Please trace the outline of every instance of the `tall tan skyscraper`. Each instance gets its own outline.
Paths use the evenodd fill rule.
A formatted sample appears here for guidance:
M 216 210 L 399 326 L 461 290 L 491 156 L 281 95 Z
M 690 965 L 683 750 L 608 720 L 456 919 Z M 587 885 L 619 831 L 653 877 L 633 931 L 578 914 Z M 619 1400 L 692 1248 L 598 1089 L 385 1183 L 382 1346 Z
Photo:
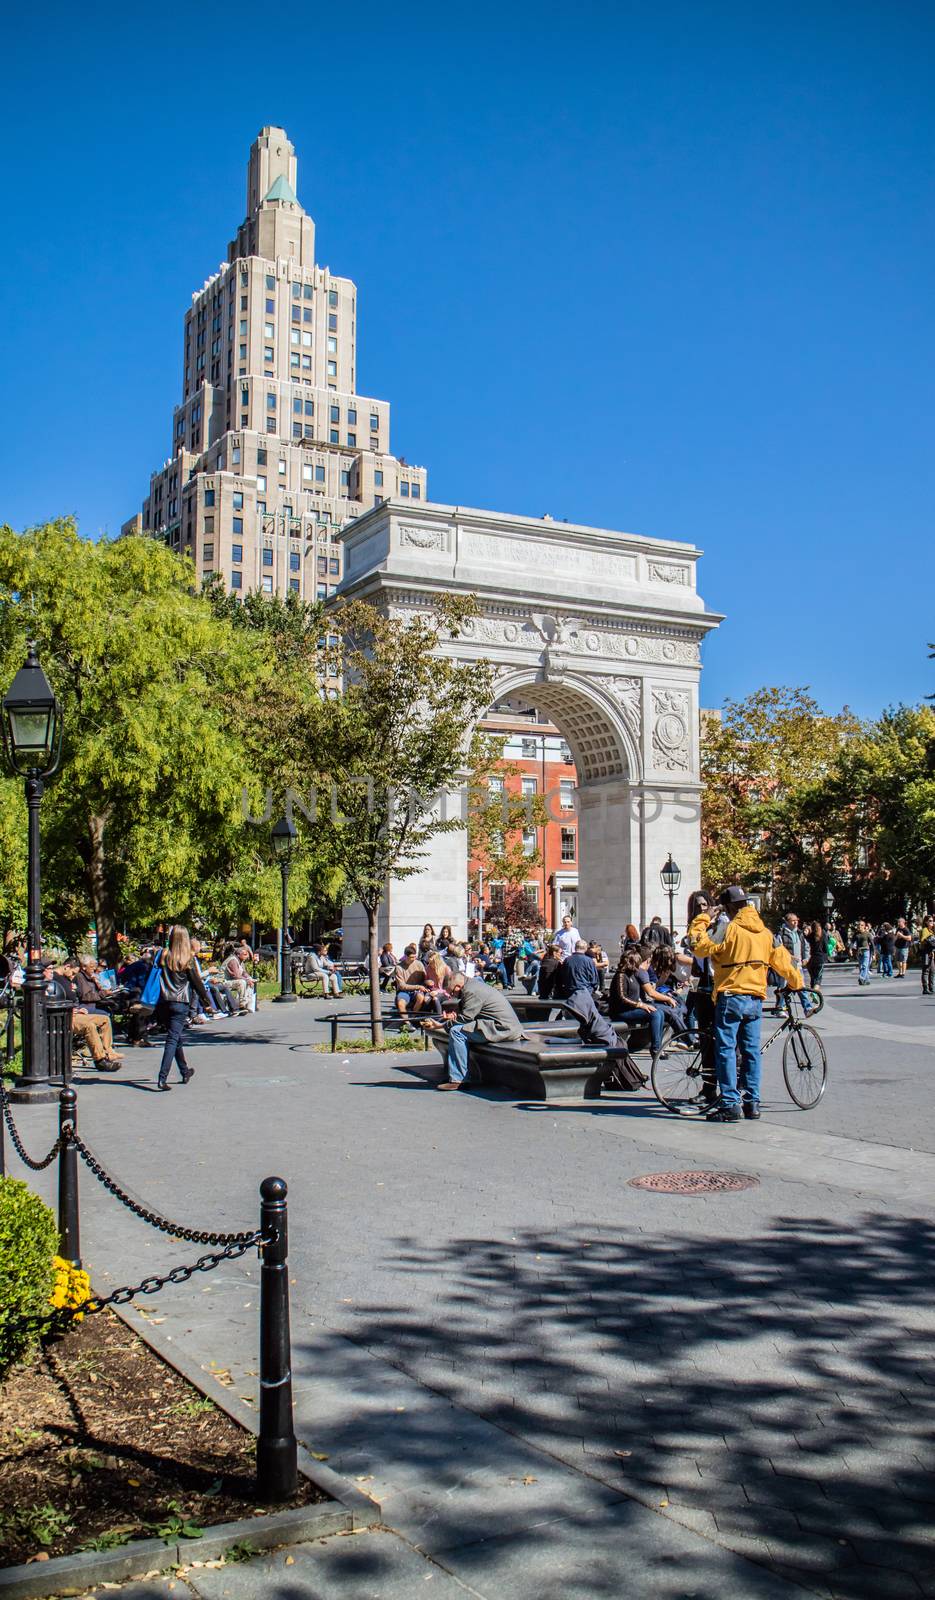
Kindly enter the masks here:
M 282 128 L 265 127 L 250 149 L 246 215 L 219 269 L 193 297 L 184 325 L 182 402 L 174 410 L 171 458 L 153 475 L 142 513 L 125 524 L 124 531 L 143 529 L 192 557 L 200 575 L 220 571 L 233 591 L 297 592 L 306 599 L 324 598 L 341 578 L 341 548 L 333 536 L 344 523 L 386 498 L 426 499 L 426 472 L 391 454 L 389 402 L 361 396 L 356 391 L 356 285 L 315 264 L 313 222 L 296 199 L 297 165 L 294 148 Z

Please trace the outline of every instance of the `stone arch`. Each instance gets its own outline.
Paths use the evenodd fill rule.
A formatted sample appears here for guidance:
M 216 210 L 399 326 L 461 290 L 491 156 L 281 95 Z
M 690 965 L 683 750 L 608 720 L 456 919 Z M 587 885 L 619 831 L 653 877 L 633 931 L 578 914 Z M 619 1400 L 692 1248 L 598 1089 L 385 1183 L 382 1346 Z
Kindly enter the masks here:
M 634 680 L 623 680 L 628 687 L 616 695 L 597 678 L 571 672 L 550 679 L 527 670 L 499 675 L 496 684 L 497 700 L 517 698 L 545 713 L 560 727 L 572 750 L 580 786 L 612 779 L 640 782 L 643 775 L 639 737 L 640 719 L 639 684 Z
M 639 683 L 630 679 L 602 681 L 600 677 L 567 671 L 555 676 L 528 670 L 498 674 L 495 688 L 498 703 L 514 701 L 541 711 L 557 726 L 570 747 L 577 774 L 577 858 L 572 876 L 577 882 L 577 899 L 588 937 L 596 937 L 615 955 L 620 931 L 631 918 L 640 896 L 642 762 L 639 741 L 640 719 Z M 558 871 L 549 882 L 550 902 L 545 908 L 547 921 L 557 924 L 567 882 Z

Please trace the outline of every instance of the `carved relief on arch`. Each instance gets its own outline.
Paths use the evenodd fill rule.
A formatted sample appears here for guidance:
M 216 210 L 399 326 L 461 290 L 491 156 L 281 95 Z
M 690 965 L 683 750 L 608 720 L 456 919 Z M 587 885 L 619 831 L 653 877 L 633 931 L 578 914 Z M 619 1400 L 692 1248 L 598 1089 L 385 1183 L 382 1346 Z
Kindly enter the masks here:
M 653 721 L 652 744 L 654 765 L 660 771 L 688 771 L 691 763 L 690 724 L 690 699 L 686 692 L 674 689 L 653 689 Z

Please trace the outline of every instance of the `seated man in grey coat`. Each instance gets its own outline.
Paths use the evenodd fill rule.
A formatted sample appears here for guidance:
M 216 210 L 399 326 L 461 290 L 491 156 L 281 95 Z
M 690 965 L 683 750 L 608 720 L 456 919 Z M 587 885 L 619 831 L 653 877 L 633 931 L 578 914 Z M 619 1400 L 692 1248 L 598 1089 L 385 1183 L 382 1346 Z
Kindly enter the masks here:
M 470 1043 L 517 1041 L 522 1037 L 521 1024 L 504 993 L 481 980 L 455 973 L 448 983 L 449 994 L 461 1000 L 460 1015 L 450 1028 L 448 1046 L 448 1080 L 437 1084 L 438 1090 L 454 1090 L 463 1087 L 468 1074 L 468 1047 Z M 455 1018 L 455 1011 L 445 1011 L 446 1018 Z M 427 1028 L 442 1025 L 426 1022 L 422 1025 Z

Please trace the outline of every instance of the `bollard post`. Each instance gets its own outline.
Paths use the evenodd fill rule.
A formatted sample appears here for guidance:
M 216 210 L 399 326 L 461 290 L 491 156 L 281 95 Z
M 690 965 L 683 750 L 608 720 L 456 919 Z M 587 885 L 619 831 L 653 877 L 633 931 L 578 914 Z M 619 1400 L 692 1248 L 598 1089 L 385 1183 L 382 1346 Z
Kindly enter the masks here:
M 288 1271 L 287 1184 L 282 1178 L 268 1176 L 261 1184 L 261 1236 L 270 1242 L 262 1250 L 260 1301 L 260 1425 L 257 1443 L 257 1492 L 262 1501 L 282 1501 L 297 1492 L 297 1448 L 293 1419 Z
M 79 1228 L 78 1157 L 74 1143 L 69 1139 L 63 1144 L 59 1154 L 59 1189 L 58 1193 L 59 1249 L 61 1256 L 77 1267 L 81 1267 Z M 60 1133 L 68 1123 L 76 1130 L 77 1122 L 77 1093 L 70 1084 L 66 1084 L 59 1094 L 59 1121 Z

